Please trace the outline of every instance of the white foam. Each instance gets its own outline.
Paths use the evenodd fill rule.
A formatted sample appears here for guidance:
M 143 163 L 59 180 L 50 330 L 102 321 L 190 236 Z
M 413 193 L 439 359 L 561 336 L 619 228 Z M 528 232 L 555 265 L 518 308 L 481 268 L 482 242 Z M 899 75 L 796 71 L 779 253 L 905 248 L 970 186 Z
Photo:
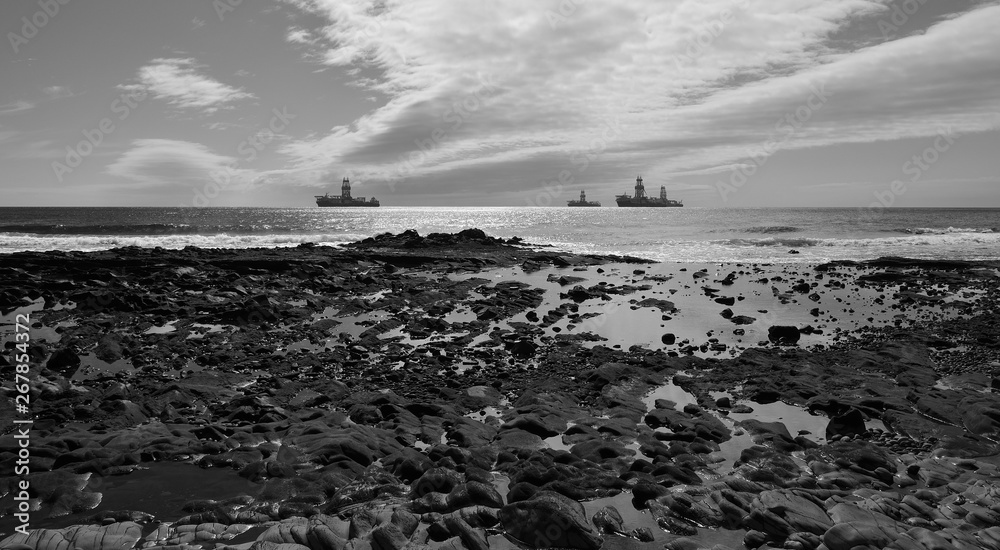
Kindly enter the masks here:
M 815 263 L 833 260 L 861 260 L 887 256 L 902 256 L 923 259 L 1000 260 L 1000 232 L 948 228 L 931 232 L 888 237 L 862 238 L 773 237 L 718 240 L 673 239 L 650 242 L 646 237 L 633 241 L 622 239 L 621 235 L 581 234 L 570 236 L 532 235 L 529 230 L 520 234 L 527 243 L 552 245 L 548 250 L 564 250 L 577 253 L 628 255 L 663 261 L 689 263 L 722 262 L 793 263 Z M 45 235 L 14 233 L 0 233 L 0 253 L 27 251 L 95 251 L 130 246 L 153 248 L 179 249 L 189 246 L 204 248 L 231 248 L 236 249 L 293 247 L 306 242 L 322 245 L 339 245 L 368 238 L 370 234 L 353 232 L 347 233 L 304 232 L 271 234 L 90 235 Z M 788 254 L 794 248 L 799 254 Z
M 129 246 L 152 248 L 179 249 L 189 246 L 204 248 L 231 248 L 236 249 L 293 247 L 306 242 L 311 242 L 321 245 L 335 246 L 363 239 L 369 235 L 355 234 L 283 234 L 237 235 L 222 234 L 212 235 L 167 235 L 145 236 L 121 235 L 109 236 L 65 235 L 32 235 L 0 233 L 0 253 L 61 250 L 66 251 L 97 251 Z

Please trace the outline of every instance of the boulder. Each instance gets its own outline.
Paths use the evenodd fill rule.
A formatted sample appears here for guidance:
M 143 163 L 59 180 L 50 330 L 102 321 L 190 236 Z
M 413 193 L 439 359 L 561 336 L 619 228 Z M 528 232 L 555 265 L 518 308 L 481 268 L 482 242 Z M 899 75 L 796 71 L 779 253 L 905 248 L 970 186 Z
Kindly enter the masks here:
M 798 341 L 800 337 L 800 332 L 798 328 L 794 326 L 787 326 L 778 325 L 769 327 L 768 332 L 768 338 L 770 342 L 782 345 L 795 345 Z
M 623 519 L 619 511 L 614 506 L 606 506 L 593 515 L 593 523 L 602 534 L 616 534 L 624 532 Z
M 825 434 L 827 440 L 831 440 L 835 436 L 845 436 L 852 437 L 866 433 L 865 419 L 863 413 L 856 408 L 852 408 L 844 414 L 833 416 L 827 426 Z
M 536 548 L 558 547 L 585 550 L 598 550 L 604 541 L 589 524 L 582 505 L 560 494 L 548 491 L 539 491 L 529 500 L 513 503 L 503 507 L 500 512 L 500 519 L 504 528 L 512 537 Z

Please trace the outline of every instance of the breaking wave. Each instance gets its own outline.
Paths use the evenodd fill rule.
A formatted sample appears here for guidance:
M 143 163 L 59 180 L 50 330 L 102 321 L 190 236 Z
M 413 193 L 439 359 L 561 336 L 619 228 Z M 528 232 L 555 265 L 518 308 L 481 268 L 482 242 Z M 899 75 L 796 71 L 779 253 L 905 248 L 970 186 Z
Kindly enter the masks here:
M 204 248 L 231 248 L 236 249 L 293 247 L 303 243 L 311 242 L 320 245 L 339 245 L 360 240 L 370 236 L 366 234 L 224 234 L 211 235 L 189 234 L 151 235 L 32 235 L 0 233 L 0 253 L 26 251 L 45 251 L 56 250 L 93 251 L 132 246 L 153 248 L 179 249 L 189 246 Z
M 292 232 L 292 228 L 245 224 L 239 225 L 202 225 L 159 223 L 152 224 L 99 224 L 77 225 L 53 224 L 16 224 L 0 225 L 0 233 L 15 233 L 41 235 L 161 235 L 209 235 L 226 233 L 247 234 L 259 233 L 263 231 L 279 233 Z
M 1000 227 L 986 228 L 958 228 L 954 227 L 938 228 L 917 227 L 915 228 L 904 228 L 886 229 L 887 232 L 904 233 L 915 235 L 927 235 L 925 234 L 936 235 L 970 233 L 996 233 L 1000 232 Z
M 764 234 L 777 233 L 788 233 L 801 231 L 801 228 L 792 226 L 780 226 L 762 226 L 750 227 L 744 231 L 748 233 L 760 233 Z
M 806 238 L 775 238 L 770 238 L 753 239 L 743 238 L 739 238 L 722 241 L 712 241 L 719 244 L 726 244 L 734 246 L 748 246 L 767 247 L 772 246 L 795 247 L 809 247 L 823 244 L 824 239 Z

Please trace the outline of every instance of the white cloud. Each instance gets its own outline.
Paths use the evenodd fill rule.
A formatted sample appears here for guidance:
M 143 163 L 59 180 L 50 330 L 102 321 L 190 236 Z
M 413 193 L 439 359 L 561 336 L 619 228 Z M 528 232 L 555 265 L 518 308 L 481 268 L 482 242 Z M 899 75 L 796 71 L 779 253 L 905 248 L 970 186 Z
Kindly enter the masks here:
M 3 127 L 0 127 L 0 144 L 10 141 L 12 141 L 22 133 L 12 130 L 4 130 Z
M 510 162 L 552 171 L 569 165 L 572 153 L 590 150 L 612 120 L 623 129 L 599 159 L 613 171 L 706 174 L 746 160 L 749 149 L 775 133 L 776 121 L 800 108 L 811 94 L 810 85 L 824 83 L 832 95 L 783 145 L 792 148 L 931 135 L 945 124 L 960 132 L 979 131 L 996 124 L 988 115 L 1000 110 L 1000 61 L 999 6 L 986 6 L 971 14 L 954 15 L 910 37 L 869 47 L 870 36 L 834 46 L 830 39 L 866 19 L 884 17 L 888 9 L 882 0 L 720 0 L 584 2 L 517 0 L 501 2 L 445 2 L 438 0 L 290 0 L 297 7 L 325 18 L 325 27 L 290 30 L 289 40 L 310 36 L 316 43 L 308 58 L 348 69 L 356 84 L 388 97 L 388 101 L 359 119 L 331 130 L 328 134 L 291 143 L 283 148 L 308 173 L 330 165 L 370 178 L 391 178 L 402 159 L 420 159 L 407 170 L 415 176 L 483 167 L 512 170 Z
M 194 184 L 204 184 L 212 179 L 213 174 L 225 173 L 243 178 L 252 178 L 252 171 L 236 169 L 236 159 L 214 153 L 202 144 L 184 141 L 165 139 L 139 139 L 133 141 L 132 148 L 124 153 L 112 164 L 106 168 L 106 173 L 133 181 L 143 187 L 166 186 L 188 186 Z
M 179 108 L 196 110 L 206 113 L 212 113 L 237 101 L 256 97 L 240 88 L 235 88 L 199 73 L 206 68 L 190 58 L 156 58 L 138 71 L 137 83 L 122 87 L 131 90 L 145 90 L 156 98 L 164 100 Z
M 290 28 L 285 39 L 289 42 L 303 44 L 314 44 L 314 40 L 308 30 L 297 28 Z
M 19 100 L 14 102 L 2 105 L 0 105 L 0 115 L 12 114 L 14 113 L 31 110 L 36 106 L 37 103 L 23 100 Z
M 54 85 L 43 88 L 43 92 L 48 99 L 52 100 L 72 97 L 75 95 L 68 87 Z

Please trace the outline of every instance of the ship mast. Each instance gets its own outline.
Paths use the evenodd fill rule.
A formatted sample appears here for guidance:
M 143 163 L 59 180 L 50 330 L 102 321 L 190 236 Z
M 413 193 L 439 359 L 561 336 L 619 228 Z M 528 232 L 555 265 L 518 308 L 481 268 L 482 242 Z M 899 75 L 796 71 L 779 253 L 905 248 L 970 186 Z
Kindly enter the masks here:
M 636 180 L 635 191 L 635 199 L 645 198 L 645 194 L 642 177 L 639 175 Z
M 580 202 L 583 203 L 587 202 L 586 201 L 585 192 L 584 190 L 581 190 L 580 198 Z
M 351 187 L 348 177 L 344 177 L 342 184 L 342 198 L 346 200 L 351 199 Z

